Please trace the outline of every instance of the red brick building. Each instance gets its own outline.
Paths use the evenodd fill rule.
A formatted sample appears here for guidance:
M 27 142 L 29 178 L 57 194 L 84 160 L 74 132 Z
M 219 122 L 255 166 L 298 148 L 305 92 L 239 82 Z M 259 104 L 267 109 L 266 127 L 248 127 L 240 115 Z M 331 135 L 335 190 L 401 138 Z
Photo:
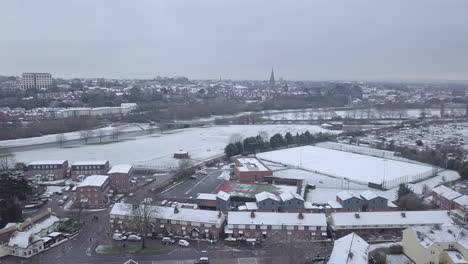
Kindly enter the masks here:
M 262 240 L 277 236 L 291 236 L 298 239 L 317 240 L 325 239 L 327 234 L 327 224 L 325 214 L 317 213 L 292 213 L 270 212 L 234 212 L 232 211 L 228 213 L 228 220 L 225 233 L 237 239 L 253 239 Z
M 454 200 L 459 197 L 463 195 L 443 185 L 440 185 L 432 190 L 432 203 L 437 206 L 443 209 L 450 210 L 454 209 L 455 205 Z
M 131 178 L 133 177 L 134 171 L 132 165 L 122 164 L 118 165 L 116 165 L 111 168 L 107 173 L 107 174 L 110 178 L 110 183 L 112 187 L 113 190 L 118 193 L 126 193 L 130 191 L 132 187 L 131 182 Z
M 39 180 L 44 181 L 50 181 L 64 179 L 67 177 L 69 166 L 67 160 L 43 160 L 41 161 L 36 161 L 32 162 L 28 165 L 28 169 L 26 175 L 30 177 L 35 177 Z
M 255 157 L 249 156 L 244 157 L 240 157 L 235 160 L 234 174 L 240 182 L 264 182 L 264 177 L 273 175 L 273 172 L 261 161 Z
M 99 175 L 92 175 L 85 178 L 78 186 L 76 192 L 76 199 L 74 205 L 75 209 L 77 207 L 93 209 L 98 208 L 105 208 L 109 205 L 110 201 L 110 183 L 109 176 Z
M 82 181 L 86 176 L 93 175 L 106 175 L 109 170 L 109 161 L 105 160 L 100 160 L 102 161 L 77 161 L 72 163 L 70 169 L 71 178 L 75 181 Z
M 173 207 L 153 206 L 143 207 L 146 205 L 140 205 L 140 209 L 135 205 L 123 203 L 116 203 L 112 208 L 110 215 L 110 228 L 114 231 L 132 231 L 132 218 L 139 214 L 138 210 L 148 212 L 151 216 L 151 220 L 152 234 L 157 235 L 181 237 L 188 236 L 194 239 L 218 239 L 224 227 L 226 215 L 219 211 L 194 209 Z

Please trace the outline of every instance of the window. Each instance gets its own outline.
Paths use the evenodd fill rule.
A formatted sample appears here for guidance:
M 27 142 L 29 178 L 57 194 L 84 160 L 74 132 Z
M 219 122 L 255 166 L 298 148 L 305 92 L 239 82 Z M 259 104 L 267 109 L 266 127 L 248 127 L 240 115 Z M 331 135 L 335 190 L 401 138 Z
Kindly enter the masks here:
M 430 254 L 435 254 L 435 252 L 436 251 L 432 250 L 431 249 Z
M 269 229 L 272 229 L 272 227 L 273 226 L 269 225 L 268 224 L 267 229 L 271 230 Z
M 309 226 L 304 226 L 304 230 L 309 230 Z
M 316 230 L 321 230 L 321 227 L 319 226 L 317 226 Z
M 298 230 L 298 226 L 294 226 L 294 230 Z
M 256 227 L 255 225 L 256 229 L 260 229 L 260 225 L 256 225 Z

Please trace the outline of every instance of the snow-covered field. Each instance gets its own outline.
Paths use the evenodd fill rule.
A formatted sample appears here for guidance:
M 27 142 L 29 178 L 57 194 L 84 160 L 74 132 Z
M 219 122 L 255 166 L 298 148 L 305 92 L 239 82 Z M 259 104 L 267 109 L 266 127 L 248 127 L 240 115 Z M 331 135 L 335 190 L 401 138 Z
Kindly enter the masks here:
M 191 158 L 196 161 L 208 159 L 223 154 L 225 145 L 229 142 L 229 139 L 232 134 L 238 133 L 244 136 L 255 136 L 261 131 L 267 132 L 270 136 L 276 133 L 281 133 L 284 135 L 288 131 L 292 133 L 308 131 L 312 133 L 325 132 L 337 133 L 335 131 L 331 132 L 318 126 L 310 125 L 235 125 L 231 126 L 214 126 L 199 128 L 192 128 L 169 131 L 162 134 L 149 135 L 137 137 L 131 140 L 100 145 L 77 145 L 71 148 L 61 148 L 57 147 L 44 149 L 23 151 L 15 153 L 17 160 L 26 163 L 36 160 L 53 159 L 66 159 L 70 161 L 85 160 L 109 160 L 112 165 L 125 163 L 156 168 L 165 168 L 177 166 L 178 160 L 172 158 L 174 152 L 182 149 L 188 151 Z
M 304 146 L 295 148 L 285 149 L 262 153 L 256 155 L 260 158 L 269 161 L 291 166 L 340 178 L 347 178 L 359 182 L 365 183 L 370 182 L 380 184 L 384 181 L 389 181 L 406 176 L 411 180 L 413 175 L 418 175 L 431 172 L 432 168 L 428 166 L 381 158 L 319 147 L 311 146 Z

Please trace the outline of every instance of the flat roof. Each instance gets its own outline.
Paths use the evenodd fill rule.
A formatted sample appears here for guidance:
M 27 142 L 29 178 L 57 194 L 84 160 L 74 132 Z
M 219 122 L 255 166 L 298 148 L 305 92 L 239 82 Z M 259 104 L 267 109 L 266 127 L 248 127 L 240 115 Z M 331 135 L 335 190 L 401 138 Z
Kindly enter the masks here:
M 270 171 L 270 169 L 265 166 L 261 161 L 254 157 L 245 157 L 241 158 L 237 158 L 236 161 L 238 161 L 241 165 L 235 167 L 240 171 Z
M 79 187 L 90 186 L 101 187 L 106 181 L 109 177 L 108 176 L 100 175 L 92 175 L 87 177 L 77 186 Z
M 200 193 L 197 195 L 197 199 L 204 200 L 212 200 L 216 201 L 216 196 L 217 196 L 216 194 L 208 193 Z
M 440 196 L 446 199 L 451 200 L 455 199 L 461 196 L 461 194 L 443 185 L 441 185 L 431 190 Z
M 112 167 L 108 172 L 108 174 L 115 173 L 129 173 L 132 168 L 132 165 L 124 164 L 121 164 L 113 166 Z

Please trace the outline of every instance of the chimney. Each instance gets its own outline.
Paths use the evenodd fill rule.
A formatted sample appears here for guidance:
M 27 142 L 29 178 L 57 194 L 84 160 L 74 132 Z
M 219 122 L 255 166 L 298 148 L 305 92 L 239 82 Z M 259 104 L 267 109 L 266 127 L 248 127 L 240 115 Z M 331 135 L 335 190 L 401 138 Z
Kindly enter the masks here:
M 222 216 L 222 214 L 220 210 L 218 213 L 218 218 L 221 218 Z
M 175 206 L 174 209 L 174 214 L 180 213 L 179 212 L 179 210 L 177 206 Z
M 251 211 L 250 217 L 253 218 L 255 218 L 255 212 L 253 211 Z
M 401 215 L 404 219 L 406 217 L 406 213 L 405 212 L 401 212 Z
M 359 220 L 360 216 L 359 213 L 355 213 L 355 218 L 358 218 Z
M 304 219 L 304 216 L 302 212 L 299 212 L 298 217 L 300 219 Z

